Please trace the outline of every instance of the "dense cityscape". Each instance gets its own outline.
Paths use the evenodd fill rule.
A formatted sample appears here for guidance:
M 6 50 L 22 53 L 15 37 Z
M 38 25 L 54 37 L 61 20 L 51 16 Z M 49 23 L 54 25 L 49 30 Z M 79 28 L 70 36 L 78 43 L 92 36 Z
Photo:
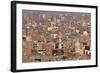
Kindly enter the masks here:
M 23 63 L 36 62 L 46 62 L 55 61 L 59 61 L 80 60 L 87 60 L 91 59 L 91 24 L 91 14 L 89 13 L 70 12 L 66 12 L 46 11 L 28 10 L 23 10 L 22 13 L 22 61 Z

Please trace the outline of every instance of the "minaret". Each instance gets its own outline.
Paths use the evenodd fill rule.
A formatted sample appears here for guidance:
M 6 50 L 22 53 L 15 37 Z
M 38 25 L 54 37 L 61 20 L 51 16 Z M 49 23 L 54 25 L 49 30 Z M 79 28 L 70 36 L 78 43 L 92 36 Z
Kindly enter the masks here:
M 82 51 L 81 52 L 81 47 L 79 46 L 81 46 L 79 42 L 79 39 L 77 39 L 75 45 L 75 50 L 77 53 L 81 53 Z
M 61 32 L 59 32 L 59 49 L 63 48 L 62 47 L 62 41 L 61 36 Z

